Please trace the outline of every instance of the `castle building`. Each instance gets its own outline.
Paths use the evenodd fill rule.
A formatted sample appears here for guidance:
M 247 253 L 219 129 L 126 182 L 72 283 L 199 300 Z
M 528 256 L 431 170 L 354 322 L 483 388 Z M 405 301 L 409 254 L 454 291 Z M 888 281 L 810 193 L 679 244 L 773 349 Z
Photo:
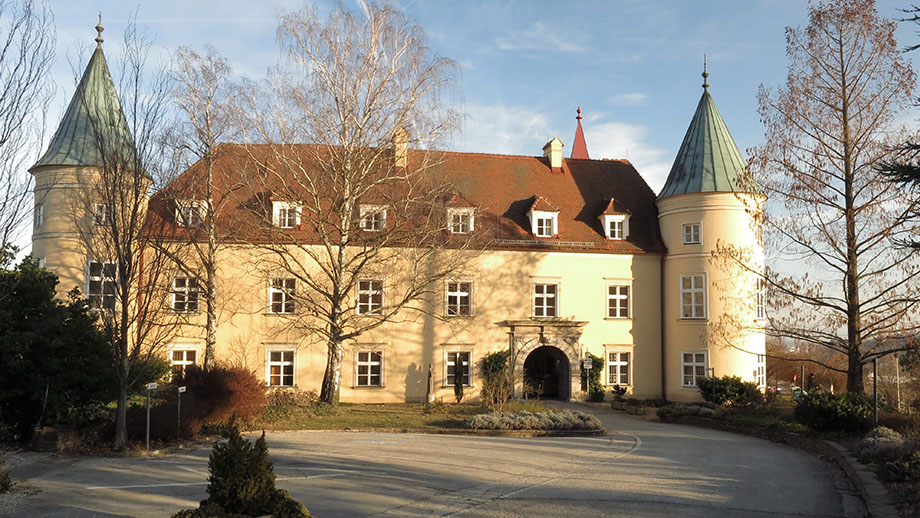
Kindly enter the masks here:
M 584 398 L 580 378 L 587 352 L 601 358 L 602 384 L 623 387 L 634 397 L 698 401 L 697 377 L 733 375 L 765 385 L 763 295 L 757 281 L 763 260 L 758 224 L 764 196 L 754 184 L 704 81 L 703 93 L 663 189 L 656 195 L 628 160 L 589 159 L 579 107 L 571 157 L 564 158 L 562 140 L 553 138 L 537 157 L 441 151 L 427 174 L 450 183 L 452 193 L 444 202 L 444 239 L 453 244 L 474 240 L 478 247 L 461 273 L 437 280 L 424 298 L 425 310 L 396 315 L 346 343 L 342 358 L 341 401 L 396 402 L 424 400 L 431 373 L 435 398 L 451 400 L 458 365 L 475 365 L 486 353 L 511 350 L 516 396 L 536 387 L 544 397 Z M 226 188 L 264 173 L 257 164 L 271 162 L 271 145 L 222 144 L 214 164 L 215 194 L 226 211 L 215 216 L 215 226 L 232 245 L 218 249 L 216 359 L 250 367 L 272 386 L 319 390 L 328 355 L 325 342 L 291 322 L 304 315 L 296 298 L 310 295 L 302 279 L 265 266 L 264 236 L 276 231 L 305 232 L 307 213 L 265 183 L 243 189 Z M 132 141 L 101 49 L 101 25 L 99 42 L 45 155 L 29 170 L 35 177 L 35 222 L 31 253 L 60 276 L 61 294 L 77 286 L 100 312 L 115 309 L 114 286 L 118 281 L 114 259 L 89 255 L 80 221 L 98 222 L 113 215 L 87 196 L 87 186 L 103 182 L 100 142 L 120 150 Z M 167 279 L 162 302 L 170 314 L 181 316 L 163 353 L 178 371 L 202 360 L 205 342 L 199 279 L 177 270 Z M 174 235 L 203 222 L 200 163 L 150 198 L 148 218 L 162 224 L 146 228 Z M 353 297 L 355 317 L 373 318 L 398 286 L 396 271 L 384 269 L 356 280 Z M 370 237 L 390 224 L 383 204 L 358 199 L 360 230 Z M 392 157 L 397 167 L 415 168 L 426 155 L 396 138 Z M 478 395 L 479 372 L 469 368 L 458 371 L 469 394 Z M 100 136 L 100 119 L 108 131 Z

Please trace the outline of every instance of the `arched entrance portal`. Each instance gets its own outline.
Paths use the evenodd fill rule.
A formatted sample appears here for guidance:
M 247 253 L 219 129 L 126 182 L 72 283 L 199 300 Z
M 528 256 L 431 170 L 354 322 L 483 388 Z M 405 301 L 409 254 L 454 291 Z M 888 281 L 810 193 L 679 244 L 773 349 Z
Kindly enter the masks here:
M 528 354 L 524 362 L 523 368 L 525 392 L 533 392 L 537 395 L 544 398 L 560 398 L 566 400 L 570 398 L 570 365 L 567 355 L 561 350 L 553 346 L 540 346 Z

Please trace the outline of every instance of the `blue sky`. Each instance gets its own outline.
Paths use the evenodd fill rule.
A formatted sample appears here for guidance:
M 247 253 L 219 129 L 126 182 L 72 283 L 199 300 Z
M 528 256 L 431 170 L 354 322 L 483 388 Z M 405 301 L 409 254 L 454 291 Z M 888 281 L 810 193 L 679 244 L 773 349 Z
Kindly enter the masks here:
M 629 158 L 656 192 L 661 188 L 701 94 L 703 54 L 708 56 L 711 92 L 742 153 L 762 141 L 763 131 L 755 106 L 758 86 L 779 86 L 786 75 L 784 27 L 807 24 L 807 3 L 803 0 L 634 0 L 566 2 L 551 1 L 427 0 L 397 0 L 396 4 L 418 21 L 428 34 L 433 52 L 456 60 L 462 69 L 461 108 L 467 115 L 465 126 L 450 145 L 452 150 L 529 155 L 540 155 L 543 144 L 556 135 L 562 139 L 568 157 L 575 128 L 575 109 L 581 104 L 588 150 L 592 158 Z M 70 59 L 81 70 L 89 56 L 98 12 L 103 11 L 107 55 L 114 57 L 129 14 L 137 10 L 138 19 L 156 39 L 153 55 L 167 60 L 172 50 L 183 44 L 198 49 L 209 42 L 229 60 L 236 74 L 258 79 L 276 59 L 275 34 L 278 12 L 299 6 L 294 0 L 141 0 L 137 3 L 114 0 L 52 0 L 58 32 L 58 54 L 55 72 L 59 96 L 52 109 L 52 126 L 74 90 Z M 878 2 L 880 15 L 895 19 L 909 3 L 886 0 Z M 897 35 L 901 46 L 920 42 L 913 25 L 902 24 Z M 344 0 L 347 7 L 359 9 L 358 0 Z M 318 1 L 321 10 L 329 10 L 331 1 Z

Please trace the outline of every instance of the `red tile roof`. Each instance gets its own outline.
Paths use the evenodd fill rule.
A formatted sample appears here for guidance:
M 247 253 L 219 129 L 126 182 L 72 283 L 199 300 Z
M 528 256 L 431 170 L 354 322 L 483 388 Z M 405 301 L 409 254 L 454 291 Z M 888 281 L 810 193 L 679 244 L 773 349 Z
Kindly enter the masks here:
M 659 232 L 655 195 L 632 165 L 627 160 L 587 160 L 563 159 L 562 174 L 551 172 L 548 159 L 541 157 L 451 152 L 435 152 L 435 163 L 426 173 L 433 182 L 447 182 L 455 195 L 444 200 L 448 206 L 471 206 L 476 208 L 475 234 L 490 233 L 488 247 L 492 249 L 546 249 L 570 251 L 622 253 L 664 253 L 665 249 Z M 258 207 L 270 207 L 271 192 L 259 192 L 243 179 L 266 175 L 259 168 L 272 161 L 269 146 L 247 146 L 236 144 L 224 144 L 219 147 L 214 170 L 218 232 L 230 239 L 250 240 L 259 238 L 252 229 L 262 228 L 261 232 L 270 232 L 266 222 L 260 222 Z M 174 207 L 170 199 L 202 198 L 204 190 L 204 168 L 199 162 L 154 196 L 150 203 L 151 225 L 164 233 L 184 235 L 187 230 L 173 228 L 170 224 Z M 558 211 L 558 235 L 550 239 L 533 239 L 527 214 L 536 202 L 549 201 Z M 616 199 L 616 211 L 630 214 L 630 237 L 626 240 L 607 240 L 598 216 L 611 206 L 612 199 Z M 418 167 L 431 153 L 409 150 L 409 168 Z M 253 156 L 264 162 L 262 166 L 254 165 Z

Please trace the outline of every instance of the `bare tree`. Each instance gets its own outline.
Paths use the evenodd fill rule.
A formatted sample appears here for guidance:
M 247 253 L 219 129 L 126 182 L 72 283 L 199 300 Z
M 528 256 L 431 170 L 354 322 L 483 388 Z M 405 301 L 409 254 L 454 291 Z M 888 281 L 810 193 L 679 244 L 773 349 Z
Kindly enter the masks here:
M 25 174 L 26 164 L 36 158 L 24 150 L 36 148 L 35 144 L 43 139 L 45 110 L 54 92 L 49 76 L 49 71 L 54 55 L 55 40 L 52 14 L 46 5 L 37 5 L 31 0 L 2 0 L 0 4 L 0 19 L 3 25 L 0 34 L 0 259 L 11 258 L 15 241 L 25 219 L 30 213 L 29 206 L 32 176 Z
M 908 252 L 892 246 L 893 242 L 917 234 L 918 227 L 904 218 L 917 208 L 875 169 L 888 157 L 895 132 L 893 117 L 908 104 L 916 76 L 897 48 L 894 38 L 895 23 L 878 17 L 873 0 L 811 3 L 807 28 L 787 28 L 787 53 L 791 61 L 785 86 L 774 91 L 760 89 L 760 111 L 766 127 L 766 143 L 755 149 L 751 169 L 769 197 L 764 218 L 765 245 L 794 266 L 775 266 L 765 274 L 772 312 L 767 329 L 769 336 L 828 349 L 846 359 L 844 368 L 834 362 L 804 357 L 795 361 L 811 361 L 847 374 L 847 391 L 863 393 L 863 365 L 900 349 L 884 346 L 895 336 L 915 333 L 918 328 L 916 289 L 920 268 Z
M 283 15 L 278 35 L 288 68 L 273 71 L 262 96 L 248 91 L 246 106 L 252 117 L 248 122 L 264 146 L 250 146 L 251 156 L 263 173 L 257 187 L 266 191 L 276 208 L 284 209 L 282 222 L 277 211 L 268 208 L 259 243 L 266 256 L 262 264 L 295 282 L 276 286 L 284 292 L 292 310 L 291 323 L 326 344 L 327 358 L 320 398 L 324 402 L 338 401 L 344 344 L 369 331 L 415 311 L 428 311 L 432 289 L 464 263 L 471 240 L 451 247 L 445 229 L 447 219 L 445 207 L 451 190 L 433 171 L 439 154 L 429 151 L 455 128 L 459 115 L 448 105 L 457 79 L 454 61 L 430 55 L 423 30 L 393 7 L 370 3 L 364 13 L 357 15 L 338 3 L 323 23 L 313 7 Z
M 149 361 L 162 356 L 163 348 L 172 337 L 176 318 L 166 310 L 167 280 L 175 267 L 159 241 L 164 234 L 148 228 L 148 199 L 162 168 L 162 157 L 166 156 L 162 136 L 169 121 L 170 82 L 164 70 L 151 71 L 147 66 L 147 50 L 150 46 L 150 39 L 132 22 L 126 32 L 117 95 L 101 50 L 101 42 L 84 76 L 91 75 L 90 68 L 96 66 L 96 81 L 83 79 L 77 93 L 84 104 L 96 168 L 76 198 L 72 213 L 88 256 L 89 294 L 90 305 L 98 309 L 101 324 L 112 345 L 119 382 L 114 441 L 114 448 L 123 448 L 126 442 L 126 423 L 127 393 L 136 383 L 156 380 L 139 379 Z M 99 88 L 90 94 L 80 93 L 81 88 Z
M 226 191 L 215 197 L 215 168 L 220 152 L 219 141 L 234 137 L 236 133 L 232 114 L 233 92 L 229 79 L 231 71 L 229 64 L 213 47 L 207 46 L 203 55 L 189 48 L 181 48 L 176 52 L 174 77 L 178 86 L 177 99 L 180 110 L 184 115 L 182 123 L 172 136 L 178 151 L 176 172 L 193 166 L 201 169 L 200 174 L 179 176 L 163 191 L 165 198 L 178 207 L 192 198 L 203 203 L 201 207 L 190 207 L 176 212 L 187 220 L 178 222 L 185 228 L 188 246 L 176 251 L 173 258 L 197 291 L 199 279 L 203 280 L 205 290 L 196 292 L 204 301 L 206 307 L 204 369 L 208 369 L 214 361 L 218 318 L 217 293 L 217 254 L 224 240 L 222 235 L 218 234 L 216 224 L 229 197 Z M 175 243 L 169 243 L 162 251 L 172 253 Z M 232 189 L 226 182 L 220 182 L 221 188 Z

